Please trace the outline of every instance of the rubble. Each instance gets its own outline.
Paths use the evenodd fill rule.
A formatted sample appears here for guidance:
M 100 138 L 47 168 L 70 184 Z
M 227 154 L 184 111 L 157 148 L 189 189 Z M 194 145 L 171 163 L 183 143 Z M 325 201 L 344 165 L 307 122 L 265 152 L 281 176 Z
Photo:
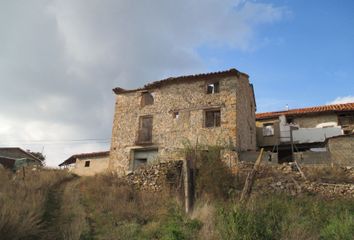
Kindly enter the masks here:
M 333 180 L 328 182 L 323 182 L 323 178 L 319 178 L 316 180 L 304 180 L 295 166 L 291 164 L 284 164 L 282 165 L 277 165 L 273 166 L 267 165 L 262 165 L 257 176 L 257 179 L 255 183 L 254 190 L 256 192 L 264 194 L 279 193 L 285 193 L 294 196 L 304 194 L 313 194 L 322 196 L 328 198 L 343 197 L 350 198 L 354 198 L 354 177 L 352 182 L 337 182 L 333 183 Z M 249 173 L 249 166 L 244 164 L 239 164 L 239 174 L 243 175 Z M 344 175 L 353 176 L 353 168 L 344 167 L 340 169 Z
M 293 196 L 310 194 L 322 196 L 328 198 L 344 197 L 347 198 L 354 198 L 354 177 L 352 182 L 333 182 L 333 179 L 327 182 L 323 182 L 328 179 L 319 178 L 315 181 L 309 174 L 309 180 L 304 180 L 293 164 L 283 164 L 281 165 L 261 165 L 258 171 L 253 190 L 256 193 L 262 194 L 283 193 Z M 127 175 L 123 179 L 130 185 L 132 185 L 138 189 L 152 191 L 160 191 L 164 188 L 178 188 L 182 187 L 182 171 L 183 161 L 171 161 L 169 162 L 164 162 L 153 165 L 147 165 Z M 247 175 L 253 168 L 253 163 L 245 162 L 238 162 L 236 175 L 241 179 L 245 179 Z M 342 167 L 343 174 L 350 176 L 354 176 L 354 168 L 350 167 Z M 303 167 L 307 175 L 309 169 Z
M 167 185 L 169 187 L 176 187 L 180 181 L 183 162 L 181 161 L 171 161 L 167 162 L 162 162 L 157 164 L 144 166 L 125 176 L 124 179 L 129 185 L 132 185 L 138 189 L 142 190 L 155 191 L 159 191 Z

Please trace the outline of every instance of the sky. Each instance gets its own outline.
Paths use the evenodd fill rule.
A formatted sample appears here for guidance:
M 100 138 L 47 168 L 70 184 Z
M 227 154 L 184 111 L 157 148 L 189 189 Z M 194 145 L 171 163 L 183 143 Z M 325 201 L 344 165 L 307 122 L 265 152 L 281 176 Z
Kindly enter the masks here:
M 248 74 L 254 85 L 258 112 L 284 110 L 286 105 L 295 108 L 354 101 L 354 0 L 258 0 L 138 0 L 0 0 L 0 147 L 14 146 L 41 152 L 47 157 L 46 165 L 54 167 L 73 154 L 105 150 L 109 150 L 114 108 L 113 87 L 136 88 L 150 82 L 173 76 L 219 71 L 235 68 Z

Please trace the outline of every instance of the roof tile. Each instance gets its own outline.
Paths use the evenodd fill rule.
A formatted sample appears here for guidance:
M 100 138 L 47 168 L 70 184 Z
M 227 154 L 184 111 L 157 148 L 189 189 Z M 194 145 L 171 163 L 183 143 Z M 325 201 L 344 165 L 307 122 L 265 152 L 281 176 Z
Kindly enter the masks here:
M 347 103 L 343 104 L 326 105 L 322 106 L 312 107 L 305 108 L 293 109 L 285 111 L 280 111 L 270 112 L 258 113 L 256 114 L 256 118 L 257 120 L 268 119 L 278 117 L 282 115 L 288 116 L 299 115 L 309 114 L 314 113 L 333 112 L 350 111 L 354 111 L 354 103 Z

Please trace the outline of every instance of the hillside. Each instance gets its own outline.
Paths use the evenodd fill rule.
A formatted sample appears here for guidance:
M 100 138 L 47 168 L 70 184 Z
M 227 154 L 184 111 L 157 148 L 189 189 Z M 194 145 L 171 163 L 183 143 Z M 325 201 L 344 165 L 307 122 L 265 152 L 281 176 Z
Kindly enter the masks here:
M 170 174 L 156 166 L 123 179 L 111 174 L 80 178 L 62 170 L 27 170 L 24 179 L 22 173 L 15 175 L 3 169 L 0 170 L 0 239 L 167 239 L 349 239 L 353 239 L 354 220 L 353 181 L 351 169 L 339 168 L 312 168 L 304 169 L 308 179 L 303 181 L 299 173 L 284 165 L 275 167 L 261 166 L 250 200 L 242 204 L 238 201 L 250 164 L 239 166 L 238 174 L 234 175 L 218 161 L 208 160 L 207 164 L 200 168 L 196 184 L 196 201 L 193 212 L 187 216 L 184 212 L 183 199 L 177 178 L 168 177 L 169 181 L 159 181 Z M 178 182 L 171 185 L 171 179 Z

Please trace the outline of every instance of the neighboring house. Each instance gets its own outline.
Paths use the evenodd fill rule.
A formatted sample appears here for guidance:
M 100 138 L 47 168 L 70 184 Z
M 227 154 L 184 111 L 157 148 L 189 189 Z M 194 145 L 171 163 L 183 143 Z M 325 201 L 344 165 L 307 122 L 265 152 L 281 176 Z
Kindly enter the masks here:
M 126 90 L 118 87 L 113 90 L 116 95 L 116 101 L 112 137 L 109 169 L 124 174 L 142 165 L 162 161 L 179 160 L 185 158 L 183 151 L 185 144 L 219 145 L 226 146 L 234 153 L 256 149 L 255 111 L 256 107 L 253 88 L 249 81 L 249 76 L 232 68 L 227 71 L 168 78 L 164 80 L 154 82 L 146 85 L 142 88 L 131 90 Z
M 278 162 L 284 162 L 293 160 L 293 152 L 299 152 L 311 150 L 325 152 L 327 149 L 317 149 L 326 147 L 326 140 L 329 138 L 353 133 L 354 129 L 354 103 L 329 105 L 275 112 L 260 113 L 256 114 L 257 138 L 257 143 L 258 147 L 263 147 L 274 152 L 278 152 Z M 308 153 L 313 159 L 321 153 Z M 323 156 L 328 154 L 322 153 Z
M 108 170 L 109 155 L 109 151 L 105 151 L 103 152 L 97 152 L 77 154 L 73 155 L 63 162 L 64 163 L 59 164 L 60 167 L 68 168 L 71 172 L 81 176 L 92 176 L 96 174 L 102 173 Z
M 36 157 L 28 152 L 23 150 L 23 149 L 16 147 L 2 147 L 4 148 L 0 148 L 0 164 L 2 165 L 6 168 L 16 171 L 21 168 L 23 167 L 32 166 L 41 166 L 43 165 L 41 160 Z

